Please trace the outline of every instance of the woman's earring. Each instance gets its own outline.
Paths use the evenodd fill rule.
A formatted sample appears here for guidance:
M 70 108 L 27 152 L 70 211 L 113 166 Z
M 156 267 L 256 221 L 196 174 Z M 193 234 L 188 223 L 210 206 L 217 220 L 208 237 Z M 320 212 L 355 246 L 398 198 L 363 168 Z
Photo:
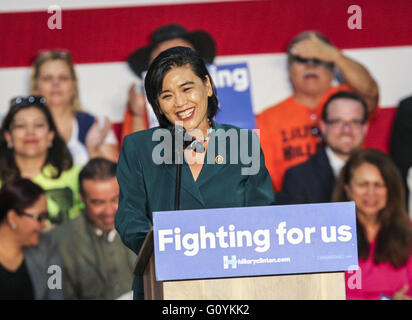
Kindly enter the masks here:
M 12 230 L 16 230 L 17 228 L 18 227 L 14 224 L 12 224 L 11 227 Z
M 6 143 L 8 144 L 7 145 L 8 149 L 12 149 L 13 147 L 12 142 L 10 141 Z

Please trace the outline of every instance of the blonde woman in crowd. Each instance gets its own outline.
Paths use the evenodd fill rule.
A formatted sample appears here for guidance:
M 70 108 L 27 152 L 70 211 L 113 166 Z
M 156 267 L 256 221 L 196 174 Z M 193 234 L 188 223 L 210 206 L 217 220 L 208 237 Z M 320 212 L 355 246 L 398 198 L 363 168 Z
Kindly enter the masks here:
M 66 51 L 51 50 L 53 51 L 40 52 L 32 66 L 32 72 L 30 85 L 32 94 L 41 95 L 45 97 L 59 132 L 67 144 L 70 151 L 73 157 L 74 163 L 81 166 L 85 165 L 90 158 L 101 157 L 117 162 L 118 154 L 118 144 L 110 123 L 108 119 L 98 118 L 88 113 L 81 110 L 79 99 L 78 80 L 74 67 L 70 53 Z

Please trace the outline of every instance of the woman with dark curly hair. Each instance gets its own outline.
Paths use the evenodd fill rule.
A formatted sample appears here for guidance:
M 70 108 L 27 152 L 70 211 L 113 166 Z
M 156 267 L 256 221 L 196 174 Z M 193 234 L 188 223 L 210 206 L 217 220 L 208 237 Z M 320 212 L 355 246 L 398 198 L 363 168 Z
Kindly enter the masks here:
M 365 149 L 354 153 L 343 168 L 336 184 L 333 197 L 333 201 L 355 201 L 356 206 L 359 265 L 360 269 L 354 275 L 350 272 L 346 273 L 347 299 L 379 299 L 383 298 L 402 299 L 412 299 L 412 227 L 405 206 L 403 185 L 399 172 L 390 158 L 380 151 L 371 149 Z
M 58 133 L 51 114 L 45 103 L 45 99 L 40 96 L 29 96 L 13 98 L 9 110 L 3 121 L 0 132 L 0 183 L 9 179 L 19 177 L 27 178 L 38 184 L 46 191 L 51 223 L 58 224 L 66 220 L 73 218 L 79 214 L 82 207 L 82 203 L 78 191 L 78 175 L 81 169 L 73 163 L 71 155 L 64 141 Z

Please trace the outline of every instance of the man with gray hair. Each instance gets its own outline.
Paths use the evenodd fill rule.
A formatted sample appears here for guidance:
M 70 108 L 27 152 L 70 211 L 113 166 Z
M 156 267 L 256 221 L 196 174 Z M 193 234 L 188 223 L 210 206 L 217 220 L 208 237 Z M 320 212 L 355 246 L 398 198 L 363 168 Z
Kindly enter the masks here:
M 282 187 L 284 174 L 287 169 L 304 161 L 322 148 L 318 125 L 324 103 L 330 96 L 338 91 L 345 90 L 356 91 L 366 102 L 369 114 L 377 108 L 378 94 L 378 88 L 376 83 L 365 67 L 345 55 L 337 48 L 323 35 L 317 32 L 310 31 L 301 33 L 292 40 L 288 47 L 288 69 L 293 90 L 293 94 L 289 97 L 276 105 L 265 110 L 257 116 L 257 125 L 260 130 L 261 144 L 265 157 L 266 166 L 271 176 L 273 186 L 275 191 L 280 191 Z M 345 80 L 337 86 L 332 85 L 335 75 L 335 68 Z

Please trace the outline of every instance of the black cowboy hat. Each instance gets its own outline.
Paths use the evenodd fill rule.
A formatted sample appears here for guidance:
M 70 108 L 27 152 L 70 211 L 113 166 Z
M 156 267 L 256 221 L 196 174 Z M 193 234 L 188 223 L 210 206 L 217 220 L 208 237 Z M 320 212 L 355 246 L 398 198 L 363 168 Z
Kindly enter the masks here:
M 204 31 L 198 30 L 189 33 L 183 26 L 176 24 L 169 24 L 156 29 L 151 36 L 151 43 L 148 45 L 140 48 L 131 53 L 127 60 L 128 64 L 138 77 L 141 77 L 142 72 L 148 69 L 150 55 L 153 49 L 161 42 L 177 38 L 181 38 L 189 42 L 204 60 L 206 64 L 212 63 L 216 55 L 216 47 L 215 42 L 210 34 Z

